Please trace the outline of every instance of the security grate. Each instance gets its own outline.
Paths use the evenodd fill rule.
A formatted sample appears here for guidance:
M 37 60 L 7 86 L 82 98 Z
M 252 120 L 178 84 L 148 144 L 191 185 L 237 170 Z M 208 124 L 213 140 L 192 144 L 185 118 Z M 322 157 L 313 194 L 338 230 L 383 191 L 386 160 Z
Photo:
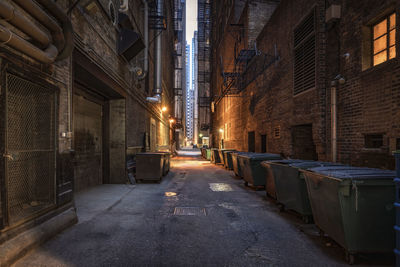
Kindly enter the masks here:
M 8 224 L 12 225 L 31 216 L 55 203 L 56 148 L 55 144 L 56 122 L 55 110 L 56 102 L 56 92 L 51 89 L 40 86 L 11 74 L 6 75 L 7 90 L 6 101 L 7 105 L 6 142 L 6 153 L 11 156 L 7 159 L 6 168 L 6 183 L 8 218 Z
M 311 89 L 315 87 L 315 72 L 316 74 L 315 53 L 316 48 L 315 41 L 315 13 L 314 11 L 294 30 L 294 95 L 296 95 L 307 90 Z

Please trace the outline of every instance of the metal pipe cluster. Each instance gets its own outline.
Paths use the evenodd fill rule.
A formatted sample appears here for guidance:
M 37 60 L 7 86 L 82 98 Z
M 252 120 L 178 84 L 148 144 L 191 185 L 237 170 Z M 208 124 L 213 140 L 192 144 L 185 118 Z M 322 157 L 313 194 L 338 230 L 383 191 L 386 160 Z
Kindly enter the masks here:
M 0 44 L 9 46 L 43 63 L 50 64 L 57 60 L 65 59 L 71 55 L 73 48 L 73 29 L 70 20 L 65 13 L 56 3 L 50 0 L 36 0 L 36 2 L 29 0 L 14 0 L 22 9 L 35 19 L 49 31 L 50 35 L 37 26 L 13 6 L 3 1 L 0 2 L 0 19 L 4 20 L 25 34 L 32 38 L 32 43 L 26 40 L 5 26 L 0 24 Z M 58 22 L 46 13 L 49 12 Z

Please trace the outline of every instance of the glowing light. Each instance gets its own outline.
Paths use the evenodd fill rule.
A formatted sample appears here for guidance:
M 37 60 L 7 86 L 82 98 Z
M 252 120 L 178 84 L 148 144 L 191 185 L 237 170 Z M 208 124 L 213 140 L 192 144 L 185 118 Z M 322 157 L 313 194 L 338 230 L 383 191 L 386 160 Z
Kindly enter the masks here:
M 220 133 L 223 133 L 224 131 L 221 127 L 219 130 Z
M 203 134 L 200 133 L 199 136 L 200 138 L 203 137 Z
M 170 119 L 169 121 L 171 124 L 175 122 L 175 120 L 174 119 Z
M 167 107 L 163 106 L 165 107 L 162 107 L 162 112 L 163 112 L 167 111 Z
M 178 194 L 174 192 L 165 192 L 165 196 L 170 197 L 175 196 Z

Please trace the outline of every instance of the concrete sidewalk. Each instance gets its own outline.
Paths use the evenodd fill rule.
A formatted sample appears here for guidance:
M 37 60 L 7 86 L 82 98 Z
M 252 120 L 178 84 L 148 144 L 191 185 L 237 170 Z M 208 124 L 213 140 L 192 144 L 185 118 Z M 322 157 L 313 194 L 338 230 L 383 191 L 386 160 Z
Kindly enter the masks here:
M 163 180 L 161 184 L 146 183 L 134 185 L 106 185 L 91 189 L 76 196 L 79 223 L 48 242 L 18 262 L 15 266 L 347 266 L 342 249 L 328 239 L 319 237 L 318 231 L 314 225 L 307 225 L 291 214 L 280 213 L 275 204 L 265 198 L 265 192 L 258 192 L 244 186 L 242 181 L 234 178 L 232 173 L 199 158 L 198 152 L 188 151 L 181 151 L 172 163 L 172 170 Z M 356 261 L 362 265 L 376 265 L 386 261 L 389 266 L 390 260 L 367 256 Z

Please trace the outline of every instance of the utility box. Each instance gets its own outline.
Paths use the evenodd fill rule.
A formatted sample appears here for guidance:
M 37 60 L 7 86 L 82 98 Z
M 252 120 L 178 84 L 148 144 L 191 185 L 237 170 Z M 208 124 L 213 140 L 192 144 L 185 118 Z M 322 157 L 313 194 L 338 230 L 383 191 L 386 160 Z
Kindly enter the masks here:
M 334 20 L 342 18 L 341 17 L 341 5 L 331 5 L 326 11 L 326 23 L 328 23 Z

